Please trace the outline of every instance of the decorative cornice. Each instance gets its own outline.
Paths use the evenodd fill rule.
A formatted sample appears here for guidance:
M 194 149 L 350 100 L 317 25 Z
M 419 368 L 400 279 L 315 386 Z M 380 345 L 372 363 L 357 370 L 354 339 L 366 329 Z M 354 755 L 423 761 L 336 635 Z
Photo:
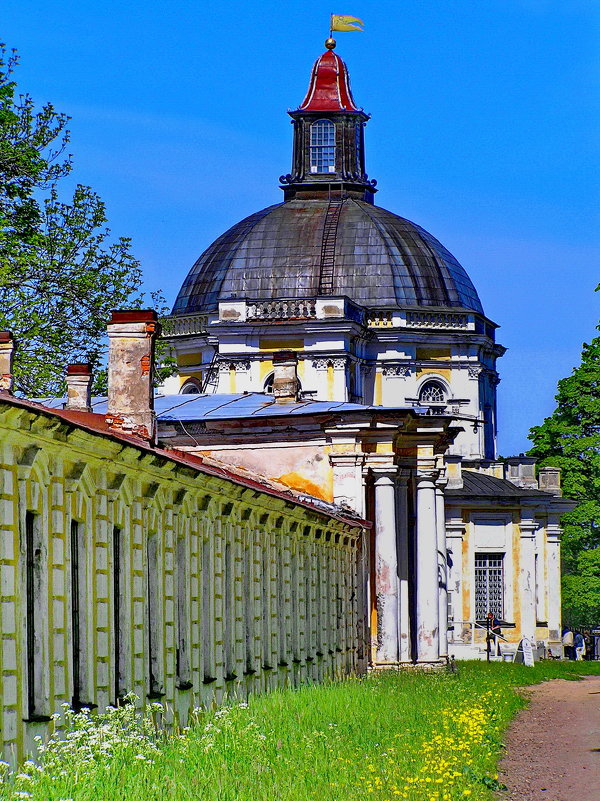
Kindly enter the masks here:
M 407 377 L 411 375 L 411 371 L 409 366 L 396 364 L 389 364 L 383 363 L 382 368 L 382 373 L 384 376 L 397 377 Z
M 345 369 L 348 362 L 348 357 L 331 357 L 329 358 L 325 357 L 323 358 L 312 358 L 312 364 L 313 368 L 319 370 L 326 370 L 330 365 L 335 369 Z
M 219 372 L 228 372 L 233 369 L 237 372 L 248 372 L 251 368 L 251 364 L 249 359 L 240 359 L 232 358 L 230 359 L 224 359 L 219 362 L 218 366 Z

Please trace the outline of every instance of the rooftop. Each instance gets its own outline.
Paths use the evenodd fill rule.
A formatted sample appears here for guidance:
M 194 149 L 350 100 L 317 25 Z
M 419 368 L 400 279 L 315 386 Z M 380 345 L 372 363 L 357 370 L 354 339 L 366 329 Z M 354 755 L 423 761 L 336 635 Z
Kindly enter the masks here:
M 64 399 L 54 399 L 46 404 L 15 397 L 8 392 L 0 391 L 0 418 L 3 410 L 20 409 L 26 412 L 59 419 L 71 426 L 124 444 L 209 475 L 216 476 L 235 483 L 300 505 L 318 513 L 352 526 L 371 527 L 370 523 L 362 519 L 350 509 L 333 504 L 294 490 L 277 481 L 238 467 L 234 468 L 212 457 L 191 454 L 180 450 L 154 446 L 143 440 L 115 430 L 109 427 L 104 416 L 106 408 L 106 399 L 97 399 L 92 413 L 61 409 Z M 174 396 L 185 400 L 187 396 Z M 185 418 L 168 418 L 164 419 L 183 419 Z
M 313 414 L 323 414 L 357 412 L 373 412 L 408 411 L 424 414 L 428 411 L 424 407 L 404 406 L 390 407 L 370 406 L 347 402 L 331 401 L 300 400 L 294 403 L 277 403 L 272 396 L 262 393 L 241 393 L 237 394 L 225 394 L 157 395 L 153 401 L 157 418 L 161 422 L 173 422 L 181 420 L 220 420 L 280 416 L 299 416 Z M 95 397 L 92 402 L 94 413 L 101 415 L 107 414 L 107 397 Z M 54 398 L 38 401 L 49 409 L 63 409 L 66 398 Z

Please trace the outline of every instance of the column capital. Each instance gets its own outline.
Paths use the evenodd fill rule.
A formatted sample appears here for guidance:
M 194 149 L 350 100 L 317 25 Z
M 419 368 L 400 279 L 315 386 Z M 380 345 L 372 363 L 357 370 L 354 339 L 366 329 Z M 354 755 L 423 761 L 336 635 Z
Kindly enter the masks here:
M 439 475 L 439 471 L 435 470 L 417 470 L 416 476 L 417 486 L 419 487 L 423 485 L 431 484 L 435 490 L 435 483 Z
M 435 481 L 436 487 L 436 492 L 443 493 L 448 483 L 448 479 L 445 474 L 441 474 L 439 478 Z
M 366 457 L 365 454 L 358 452 L 353 452 L 335 453 L 329 453 L 329 460 L 332 465 L 341 465 L 360 466 L 364 465 Z
M 563 529 L 560 525 L 556 524 L 546 524 L 546 535 L 548 542 L 560 542 L 563 533 Z
M 387 484 L 395 484 L 397 476 L 397 470 L 396 466 L 391 466 L 387 467 L 383 466 L 371 467 L 375 485 L 379 486 Z
M 411 468 L 399 467 L 397 474 L 397 480 L 399 484 L 405 485 L 412 478 L 413 472 Z
M 519 524 L 520 534 L 521 538 L 534 538 L 536 533 L 540 526 L 538 522 L 530 519 L 528 520 L 521 520 Z
M 446 520 L 445 524 L 446 534 L 447 538 L 457 538 L 461 539 L 465 536 L 466 530 L 466 524 L 463 520 L 452 519 L 450 520 Z

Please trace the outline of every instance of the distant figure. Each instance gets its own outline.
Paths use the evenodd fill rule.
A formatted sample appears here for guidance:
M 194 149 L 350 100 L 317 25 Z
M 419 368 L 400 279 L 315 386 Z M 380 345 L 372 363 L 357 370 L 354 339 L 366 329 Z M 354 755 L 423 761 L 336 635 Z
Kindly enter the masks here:
M 564 654 L 565 658 L 570 659 L 575 659 L 574 646 L 574 635 L 572 631 L 568 626 L 563 627 L 562 642 L 564 650 Z
M 486 617 L 489 623 L 489 635 L 493 648 L 494 654 L 497 656 L 501 655 L 499 644 L 499 638 L 502 634 L 501 627 L 499 619 L 495 617 L 491 610 Z
M 575 659 L 579 661 L 584 660 L 585 656 L 586 649 L 585 640 L 581 632 L 576 632 L 574 637 L 574 641 Z

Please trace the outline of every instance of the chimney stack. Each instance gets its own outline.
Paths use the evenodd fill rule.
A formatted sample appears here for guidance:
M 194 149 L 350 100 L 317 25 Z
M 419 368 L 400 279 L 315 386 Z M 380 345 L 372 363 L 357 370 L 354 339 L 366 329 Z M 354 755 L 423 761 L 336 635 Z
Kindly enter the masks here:
M 547 466 L 538 468 L 538 481 L 539 489 L 543 491 L 548 492 L 555 496 L 562 496 L 561 481 L 561 468 L 553 466 Z
M 15 341 L 10 331 L 0 331 L 0 391 L 12 393 L 13 385 L 13 360 L 15 348 Z
M 447 489 L 462 489 L 464 485 L 462 474 L 462 465 L 463 457 L 444 454 L 444 461 L 446 469 L 447 483 Z
M 68 410 L 87 412 L 92 412 L 91 399 L 92 371 L 92 365 L 89 363 L 78 363 L 68 365 L 65 378 L 67 385 L 67 399 L 64 408 Z
M 507 458 L 506 462 L 508 469 L 507 479 L 512 483 L 521 488 L 528 489 L 538 489 L 538 483 L 535 474 L 535 467 L 536 459 L 532 457 L 528 457 L 523 454 L 519 454 L 519 456 Z
M 112 312 L 112 316 L 107 328 L 109 340 L 108 379 L 108 408 L 106 419 L 109 426 L 115 429 L 153 442 L 155 438 L 155 423 L 153 381 L 155 340 L 160 330 L 156 312 L 152 310 L 120 310 Z
M 273 393 L 276 403 L 287 404 L 296 403 L 298 399 L 299 382 L 297 376 L 297 355 L 291 351 L 280 351 L 273 354 L 274 377 L 273 382 Z

